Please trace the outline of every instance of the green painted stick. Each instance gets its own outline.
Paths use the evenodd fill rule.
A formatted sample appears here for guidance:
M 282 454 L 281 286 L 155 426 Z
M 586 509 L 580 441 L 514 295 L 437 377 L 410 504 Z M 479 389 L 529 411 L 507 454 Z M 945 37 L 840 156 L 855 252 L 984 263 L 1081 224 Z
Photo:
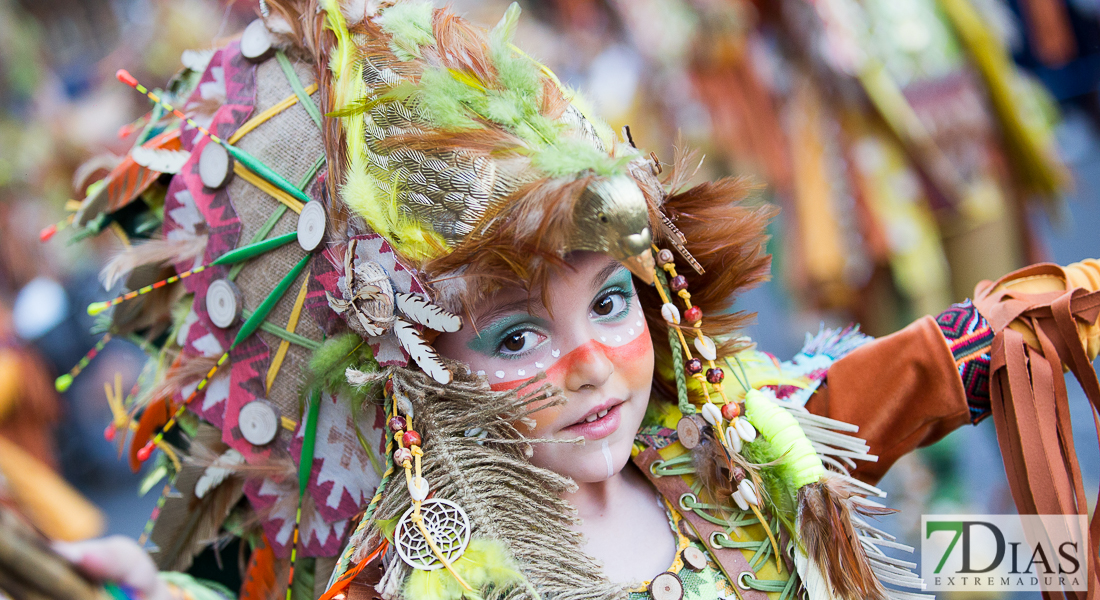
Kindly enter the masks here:
M 302 272 L 312 256 L 307 253 L 283 278 L 268 295 L 241 327 L 230 348 L 234 348 L 245 339 L 252 335 Z
M 297 239 L 297 231 L 291 231 L 291 232 L 232 250 L 225 253 L 210 263 L 213 265 L 228 265 L 247 260 L 294 241 Z

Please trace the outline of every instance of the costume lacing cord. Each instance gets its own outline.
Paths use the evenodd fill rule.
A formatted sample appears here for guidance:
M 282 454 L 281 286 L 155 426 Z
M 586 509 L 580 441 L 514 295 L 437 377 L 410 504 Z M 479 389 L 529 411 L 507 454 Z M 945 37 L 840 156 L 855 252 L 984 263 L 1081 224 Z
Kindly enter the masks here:
M 773 555 L 772 545 L 767 537 L 758 541 L 739 541 L 730 536 L 738 529 L 761 524 L 769 528 L 776 537 L 780 536 L 780 522 L 774 518 L 765 524 L 751 511 L 743 511 L 735 507 L 702 502 L 698 498 L 702 485 L 696 478 L 691 487 L 693 493 L 681 495 L 677 504 L 680 510 L 692 512 L 707 521 L 723 528 L 722 532 L 715 532 L 705 543 L 718 547 L 753 551 L 747 563 L 755 571 L 762 567 Z M 758 579 L 748 572 L 743 573 L 733 583 L 743 589 L 752 589 L 767 593 L 780 593 L 780 600 L 792 599 L 796 590 L 795 577 L 787 570 L 788 576 L 784 579 L 768 580 Z M 691 452 L 666 460 L 657 460 L 651 464 L 650 471 L 656 477 L 695 475 L 695 470 Z M 732 514 L 728 519 L 719 516 L 723 511 Z

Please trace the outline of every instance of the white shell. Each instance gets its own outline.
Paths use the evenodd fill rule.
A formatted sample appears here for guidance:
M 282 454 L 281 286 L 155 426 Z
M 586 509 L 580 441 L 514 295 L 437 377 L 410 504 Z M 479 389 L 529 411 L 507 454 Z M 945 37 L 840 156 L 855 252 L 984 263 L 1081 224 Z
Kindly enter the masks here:
M 757 432 L 751 423 L 743 417 L 739 417 L 734 421 L 734 426 L 740 439 L 746 442 L 753 442 L 756 438 Z
M 679 324 L 681 320 L 681 316 L 678 308 L 673 303 L 664 303 L 661 308 L 662 317 L 668 322 L 672 324 Z
M 240 40 L 240 49 L 242 56 L 253 62 L 258 62 L 268 58 L 275 48 L 273 36 L 267 28 L 262 19 L 255 19 L 243 30 Z
M 737 506 L 742 510 L 749 510 L 749 505 L 739 491 L 734 491 L 732 497 Z
M 200 155 L 198 167 L 200 179 L 205 187 L 212 189 L 220 189 L 228 183 L 233 173 L 233 160 L 226 149 L 218 143 L 210 141 L 203 148 Z
M 216 488 L 230 476 L 236 472 L 235 467 L 245 463 L 245 457 L 235 449 L 231 448 L 220 456 L 209 466 L 205 469 L 202 475 L 195 484 L 194 493 L 197 498 L 204 498 L 209 491 Z
M 722 422 L 721 410 L 714 404 L 709 401 L 702 406 L 701 412 L 704 419 L 713 427 L 719 427 Z
M 300 246 L 307 252 L 312 252 L 320 246 L 326 233 L 326 213 L 320 202 L 312 201 L 304 205 L 297 222 L 297 240 Z
M 246 441 L 253 445 L 262 446 L 272 441 L 277 434 L 279 423 L 279 418 L 273 405 L 265 400 L 255 400 L 244 405 L 238 414 L 239 428 Z
M 738 487 L 738 492 L 741 494 L 745 501 L 754 506 L 758 506 L 760 502 L 753 483 L 748 479 L 743 479 Z
M 234 325 L 241 315 L 242 305 L 242 296 L 238 287 L 233 283 L 225 279 L 214 280 L 208 287 L 205 297 L 205 307 L 210 319 L 215 326 L 223 329 Z
M 742 449 L 742 440 L 734 426 L 730 426 L 725 429 L 724 437 L 728 448 L 733 452 L 739 454 Z
M 430 491 L 430 485 L 428 481 L 422 477 L 413 477 L 407 486 L 411 497 L 414 501 L 424 501 L 427 497 Z
M 697 336 L 694 341 L 694 345 L 699 354 L 707 361 L 712 361 L 716 359 L 716 347 L 712 339 L 706 336 Z
M 445 558 L 452 563 L 463 555 L 469 542 L 470 536 L 469 518 L 459 505 L 448 500 L 432 499 L 423 502 L 420 507 L 422 523 Z M 394 531 L 394 544 L 401 559 L 414 569 L 430 571 L 440 569 L 444 567 L 429 547 L 423 535 L 411 518 L 416 507 L 410 507 L 401 517 Z

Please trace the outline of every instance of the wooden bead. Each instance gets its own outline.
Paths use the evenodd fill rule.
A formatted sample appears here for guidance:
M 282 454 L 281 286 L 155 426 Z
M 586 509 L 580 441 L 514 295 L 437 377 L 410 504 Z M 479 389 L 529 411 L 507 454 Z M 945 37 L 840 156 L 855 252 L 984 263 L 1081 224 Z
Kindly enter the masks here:
M 270 57 L 275 51 L 274 39 L 271 33 L 267 28 L 262 19 L 254 19 L 245 29 L 242 33 L 240 41 L 240 51 L 243 57 L 252 62 L 260 62 Z
M 406 419 L 398 416 L 394 416 L 389 419 L 388 424 L 389 428 L 394 432 L 402 431 L 406 425 Z
M 657 262 L 659 266 L 664 267 L 664 265 L 669 264 L 674 262 L 674 255 L 670 250 L 666 249 L 662 249 L 658 251 L 657 258 Z
M 687 323 L 693 324 L 701 321 L 702 317 L 702 313 L 701 309 L 697 306 L 692 306 L 686 310 L 684 314 L 684 318 Z
M 692 358 L 686 362 L 686 368 L 689 374 L 693 375 L 697 374 L 701 372 L 703 368 L 702 362 L 697 358 Z
M 729 402 L 721 407 L 721 411 L 724 418 L 729 421 L 732 421 L 740 415 L 740 408 L 738 404 L 734 402 Z
M 297 240 L 300 246 L 307 252 L 313 252 L 322 244 L 326 231 L 326 212 L 319 201 L 311 201 L 304 205 L 297 222 Z
M 407 447 L 417 446 L 421 445 L 421 437 L 416 431 L 410 430 L 404 433 L 401 439 L 403 444 Z
M 707 381 L 712 384 L 718 384 L 722 382 L 724 378 L 724 371 L 719 368 L 711 368 L 707 370 L 706 375 Z
M 227 185 L 233 174 L 234 159 L 224 147 L 210 140 L 204 147 L 200 154 L 198 167 L 200 179 L 205 187 L 212 189 L 221 189 Z
M 685 290 L 688 286 L 686 278 L 682 275 L 677 275 L 670 280 L 669 286 L 672 290 L 678 292 L 682 290 Z
M 707 565 L 707 556 L 703 551 L 694 546 L 688 546 L 681 554 L 684 564 L 694 571 L 698 572 L 704 569 Z
M 690 523 L 687 519 L 681 519 L 679 523 L 679 529 L 682 534 L 689 539 L 695 541 L 701 540 Z
M 398 448 L 394 453 L 394 460 L 395 464 L 402 467 L 408 462 L 412 460 L 412 455 L 411 451 L 407 448 Z
M 687 449 L 690 450 L 698 446 L 702 438 L 702 429 L 699 422 L 696 417 L 690 416 L 684 416 L 678 421 L 676 429 L 680 443 Z
M 232 326 L 239 320 L 243 307 L 243 298 L 240 290 L 235 284 L 225 279 L 214 280 L 208 287 L 205 296 L 205 308 L 212 323 L 216 326 L 223 329 Z
M 649 591 L 654 600 L 682 600 L 684 593 L 683 585 L 680 579 L 676 574 L 669 572 L 665 572 L 655 577 L 649 586 Z
M 242 435 L 251 445 L 260 446 L 270 443 L 275 437 L 278 431 L 279 419 L 273 404 L 263 400 L 254 400 L 244 405 L 238 415 L 238 425 Z

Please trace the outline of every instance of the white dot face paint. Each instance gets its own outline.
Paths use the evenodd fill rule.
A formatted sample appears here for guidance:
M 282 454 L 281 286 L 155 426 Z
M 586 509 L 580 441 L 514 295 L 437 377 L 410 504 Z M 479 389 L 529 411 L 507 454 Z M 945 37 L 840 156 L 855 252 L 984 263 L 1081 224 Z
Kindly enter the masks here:
M 555 364 L 586 344 L 595 343 L 610 351 L 630 344 L 647 332 L 637 324 L 644 324 L 641 307 L 636 296 L 632 276 L 621 264 L 606 257 L 588 261 L 594 266 L 582 277 L 571 278 L 578 284 L 571 291 L 556 290 L 569 299 L 569 306 L 552 312 L 543 308 L 540 296 L 523 290 L 503 292 L 484 302 L 482 314 L 475 314 L 471 334 L 457 336 L 465 341 L 457 354 L 448 345 L 448 341 L 456 336 L 441 338 L 435 345 L 442 355 L 463 359 L 474 369 L 481 369 L 494 375 L 492 385 L 497 388 L 522 383 L 542 370 L 551 375 Z

